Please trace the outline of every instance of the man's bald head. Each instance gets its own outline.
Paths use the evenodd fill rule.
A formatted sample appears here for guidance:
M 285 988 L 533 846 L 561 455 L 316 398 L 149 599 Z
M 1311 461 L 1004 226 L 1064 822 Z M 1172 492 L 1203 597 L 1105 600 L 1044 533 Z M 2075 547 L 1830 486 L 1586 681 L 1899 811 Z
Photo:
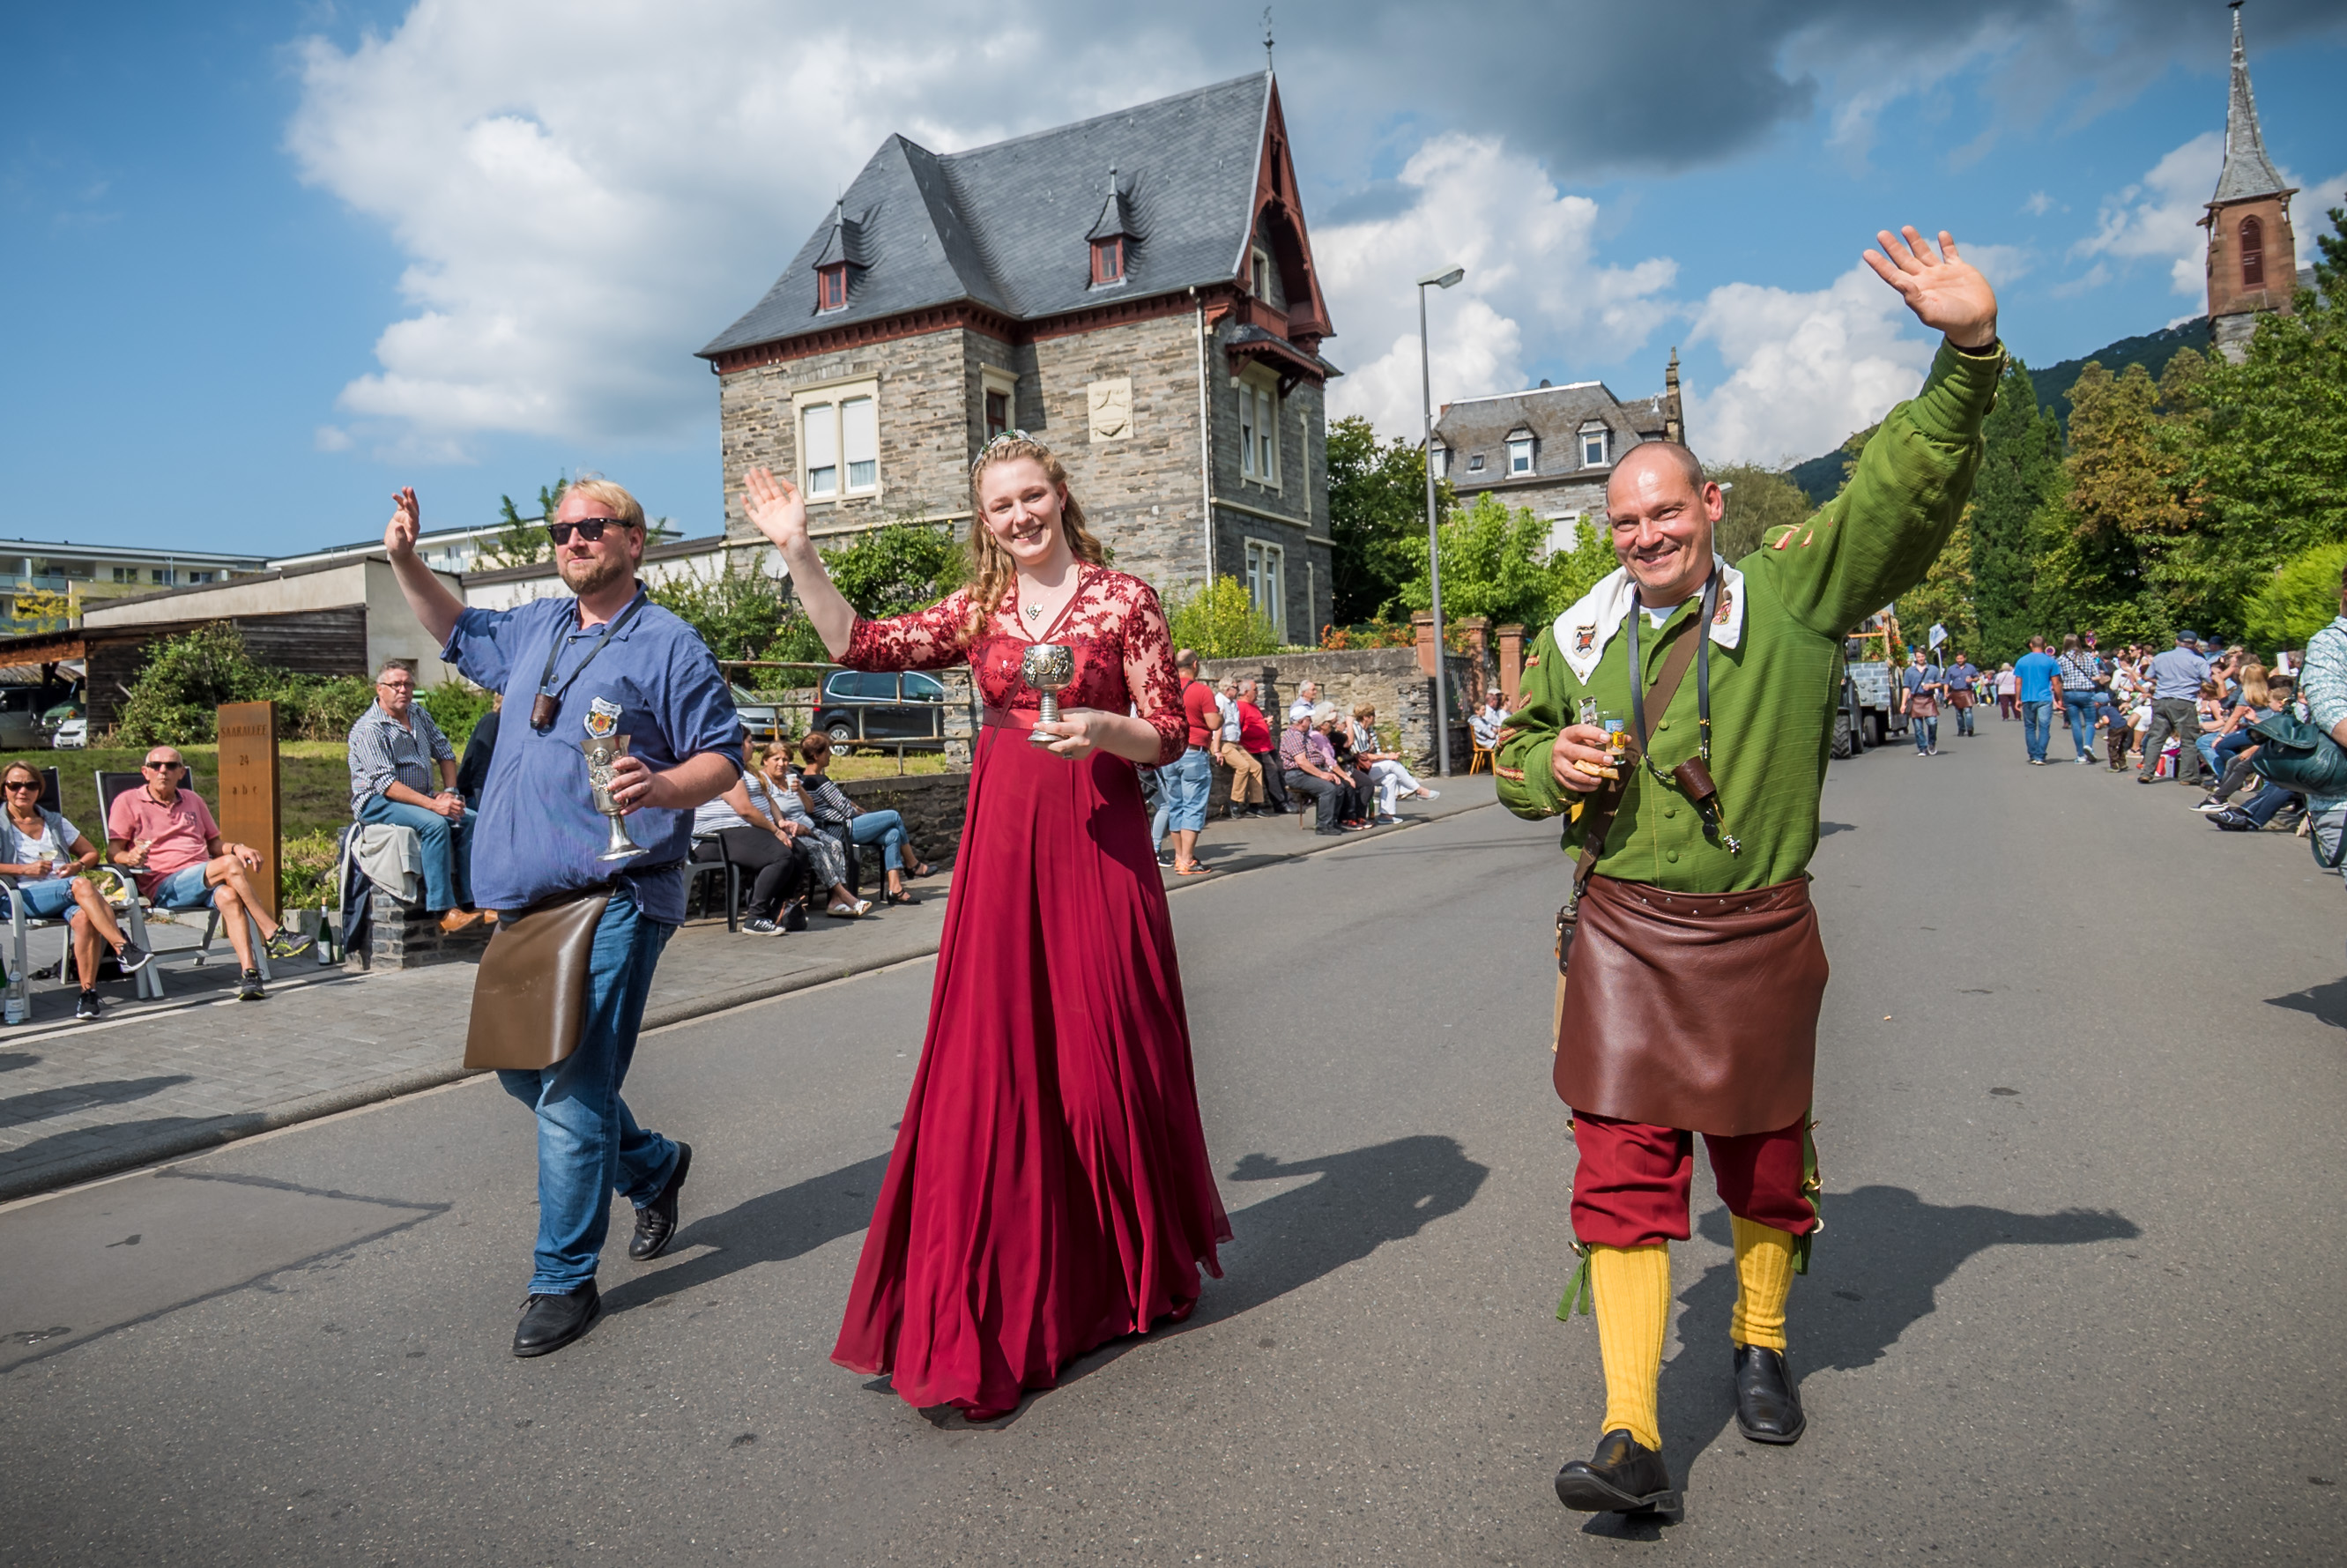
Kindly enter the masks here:
M 1699 493 L 1707 480 L 1702 466 L 1691 449 L 1680 443 L 1664 440 L 1641 441 L 1625 452 L 1616 465 L 1614 477 L 1609 479 L 1609 497 L 1615 479 L 1636 472 L 1645 465 L 1660 463 L 1673 466 L 1691 489 Z
M 1672 442 L 1643 442 L 1624 453 L 1608 481 L 1606 495 L 1607 521 L 1615 555 L 1637 584 L 1642 600 L 1652 606 L 1676 605 L 1700 589 L 1712 567 L 1714 529 L 1725 507 L 1720 487 L 1706 479 L 1700 464 L 1685 446 Z

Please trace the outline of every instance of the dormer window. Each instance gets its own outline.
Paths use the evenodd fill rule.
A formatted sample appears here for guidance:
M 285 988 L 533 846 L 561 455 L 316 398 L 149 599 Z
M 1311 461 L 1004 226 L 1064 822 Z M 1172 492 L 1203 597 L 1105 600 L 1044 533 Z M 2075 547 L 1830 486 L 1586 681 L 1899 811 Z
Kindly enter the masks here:
M 1107 189 L 1098 215 L 1086 236 L 1090 249 L 1090 286 L 1096 288 L 1121 284 L 1128 280 L 1133 259 L 1129 249 L 1141 234 L 1132 191 L 1120 179 L 1118 169 L 1112 166 L 1108 172 Z
M 1092 260 L 1091 282 L 1095 286 L 1122 282 L 1125 276 L 1125 238 L 1120 235 L 1092 241 L 1091 249 Z
M 1530 475 L 1534 471 L 1534 439 L 1530 434 L 1518 434 L 1511 436 L 1508 442 L 1508 474 L 1512 477 Z
M 1474 454 L 1470 456 L 1468 465 L 1469 472 L 1481 472 L 1484 467 L 1484 456 L 1481 454 Z
M 845 261 L 819 268 L 817 272 L 818 290 L 817 312 L 828 312 L 841 310 L 846 306 L 848 291 L 847 266 Z
M 1449 477 L 1450 454 L 1448 447 L 1438 442 L 1430 448 L 1434 471 L 1436 478 L 1445 478 Z
M 1609 463 L 1610 428 L 1602 423 L 1593 422 L 1583 426 L 1579 434 L 1581 452 L 1581 466 L 1584 467 L 1602 466 Z

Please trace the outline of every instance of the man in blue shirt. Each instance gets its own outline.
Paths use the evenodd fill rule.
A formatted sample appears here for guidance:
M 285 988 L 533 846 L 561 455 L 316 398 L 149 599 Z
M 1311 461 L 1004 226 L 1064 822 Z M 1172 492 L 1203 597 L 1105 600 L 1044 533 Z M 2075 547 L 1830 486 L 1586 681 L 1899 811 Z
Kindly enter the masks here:
M 473 837 L 471 888 L 480 908 L 511 913 L 591 887 L 611 888 L 589 955 L 585 1025 L 574 1053 L 545 1071 L 500 1071 L 502 1085 L 538 1114 L 539 1222 L 534 1274 L 512 1347 L 515 1356 L 545 1355 L 579 1338 L 600 1314 L 595 1278 L 613 1190 L 630 1199 L 638 1214 L 629 1255 L 645 1261 L 663 1251 L 676 1232 L 678 1195 L 690 1170 L 691 1147 L 639 1126 L 620 1096 L 653 971 L 667 938 L 682 919 L 693 810 L 737 781 L 743 728 L 712 654 L 690 626 L 648 601 L 635 574 L 646 542 L 642 507 L 619 485 L 592 478 L 570 486 L 548 527 L 559 572 L 572 593 L 497 611 L 465 607 L 415 554 L 421 513 L 412 488 L 403 490 L 384 537 L 387 555 L 411 608 L 466 679 L 507 696 L 521 721 L 499 734 Z M 615 868 L 596 859 L 609 841 L 607 820 L 594 809 L 582 742 L 614 733 L 628 739 L 609 791 L 630 817 L 630 836 L 648 852 Z
M 2033 636 L 2029 641 L 2030 651 L 2015 662 L 2014 672 L 2018 682 L 2018 696 L 2024 725 L 2024 738 L 2028 762 L 2034 765 L 2045 765 L 2045 754 L 2051 734 L 2051 712 L 2058 671 L 2057 661 L 2046 651 L 2043 636 Z
M 1903 674 L 1902 709 L 1909 720 L 1909 725 L 1918 755 L 1939 755 L 1936 744 L 1939 705 L 1945 693 L 1945 674 L 1940 666 L 1930 661 L 1924 650 L 1912 650 L 1911 666 Z
M 1956 723 L 1955 733 L 1960 736 L 1975 735 L 1973 709 L 1977 699 L 1976 688 L 1981 673 L 1963 652 L 1959 651 L 1946 671 L 1949 705 L 1954 709 Z
M 2210 665 L 2198 650 L 2198 640 L 2190 630 L 2178 630 L 2176 646 L 2151 660 L 2152 716 L 2143 742 L 2138 784 L 2154 784 L 2163 743 L 2169 732 L 2179 737 L 2177 782 L 2198 788 L 2202 780 L 2202 761 L 2197 743 L 2199 732 L 2198 701 L 2201 686 L 2209 677 Z

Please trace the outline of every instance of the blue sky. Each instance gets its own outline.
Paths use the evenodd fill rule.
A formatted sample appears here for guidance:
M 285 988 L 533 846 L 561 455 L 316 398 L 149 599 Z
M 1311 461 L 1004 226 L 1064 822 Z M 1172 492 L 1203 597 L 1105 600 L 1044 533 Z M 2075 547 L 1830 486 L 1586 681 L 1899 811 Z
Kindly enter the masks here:
M 1056 0 L 1011 4 L 964 37 L 958 7 L 911 4 L 890 42 L 852 36 L 835 8 L 719 0 L 691 7 L 557 5 L 547 0 L 336 6 L 254 2 L 103 14 L 13 6 L 0 26 L 5 380 L 0 421 L 12 504 L 1 535 L 291 551 L 377 531 L 395 483 L 415 483 L 435 527 L 483 520 L 562 470 L 601 468 L 692 533 L 718 526 L 715 384 L 691 353 L 760 295 L 841 184 L 891 129 L 943 151 L 1260 67 L 1259 5 L 1212 4 L 1140 24 Z M 1656 391 L 1666 351 L 1681 346 L 1698 448 L 1716 457 L 1809 456 L 1911 389 L 1929 348 L 1852 265 L 1876 225 L 1915 220 L 1978 245 L 2002 285 L 2006 341 L 2041 364 L 2198 313 L 2192 246 L 2224 117 L 2227 12 L 2199 0 L 1973 7 L 1953 24 L 1857 5 L 1706 6 L 1697 29 L 1620 6 L 1500 4 L 1422 9 L 1319 1 L 1280 8 L 1281 85 L 1336 325 L 1334 406 L 1414 429 L 1417 368 L 1410 278 L 1440 260 L 1466 260 L 1471 279 L 1435 307 L 1437 397 L 1599 376 L 1625 396 Z M 2347 177 L 2347 21 L 2336 5 L 2251 0 L 2244 15 L 2264 128 L 2276 163 L 2339 200 Z M 2301 198 L 2301 264 L 2324 220 Z

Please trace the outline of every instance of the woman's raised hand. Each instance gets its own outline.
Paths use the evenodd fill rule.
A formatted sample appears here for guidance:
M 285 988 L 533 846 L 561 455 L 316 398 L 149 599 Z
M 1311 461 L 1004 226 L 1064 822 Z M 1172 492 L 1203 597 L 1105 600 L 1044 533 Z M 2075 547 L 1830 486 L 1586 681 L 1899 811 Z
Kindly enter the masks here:
M 804 498 L 796 487 L 788 480 L 777 479 L 767 467 L 752 467 L 744 476 L 745 511 L 750 522 L 787 558 L 807 543 L 806 512 Z

